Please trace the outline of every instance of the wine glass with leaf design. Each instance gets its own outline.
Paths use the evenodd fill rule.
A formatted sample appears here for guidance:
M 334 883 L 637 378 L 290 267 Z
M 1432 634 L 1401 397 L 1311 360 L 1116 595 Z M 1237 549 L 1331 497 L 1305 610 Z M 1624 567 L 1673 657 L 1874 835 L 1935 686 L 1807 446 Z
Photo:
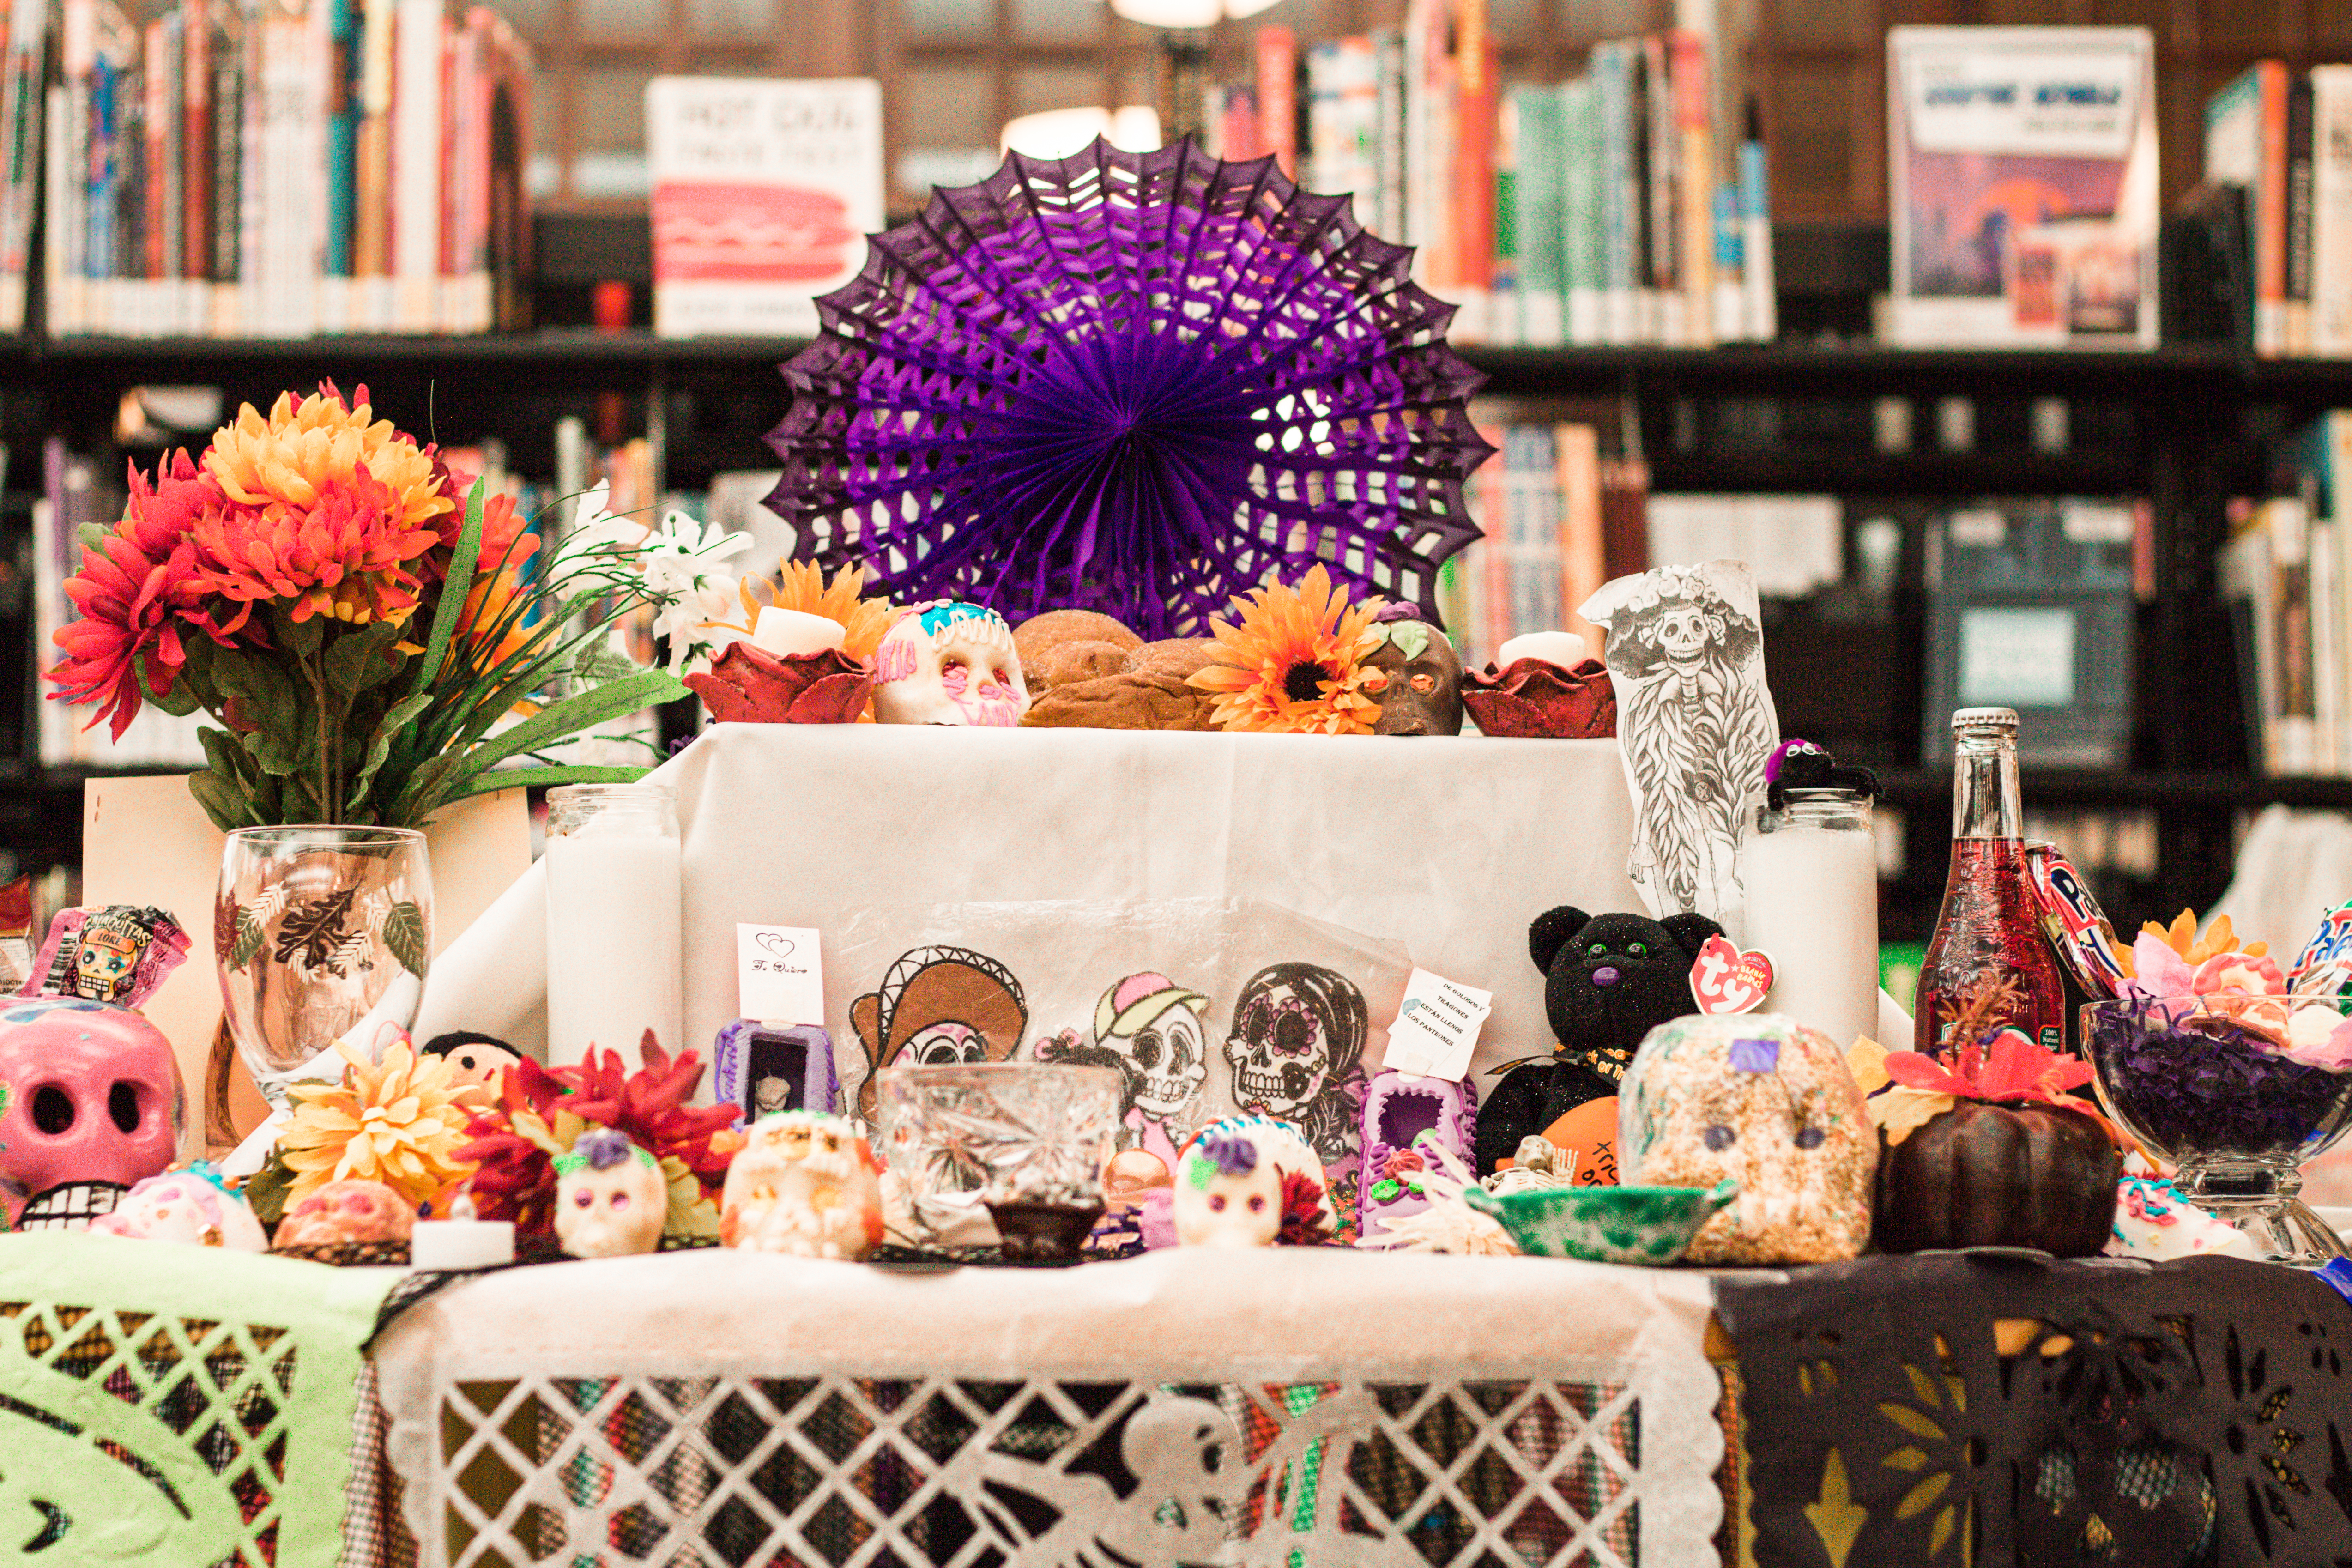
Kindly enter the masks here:
M 432 896 L 429 860 L 424 834 L 409 829 L 330 826 L 239 828 L 226 837 L 213 931 L 226 1020 L 240 1055 L 267 1099 L 282 1108 L 289 1080 L 338 1074 L 314 1060 L 345 1036 L 373 1056 L 394 1030 L 405 1030 L 415 1019 L 432 949 Z

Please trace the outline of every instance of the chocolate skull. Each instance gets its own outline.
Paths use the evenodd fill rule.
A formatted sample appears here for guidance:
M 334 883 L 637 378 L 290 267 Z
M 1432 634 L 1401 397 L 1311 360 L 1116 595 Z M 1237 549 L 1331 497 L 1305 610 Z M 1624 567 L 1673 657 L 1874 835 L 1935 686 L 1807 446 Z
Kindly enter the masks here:
M 163 1171 L 173 1158 L 185 1110 L 175 1060 L 167 1038 L 139 1013 L 95 1001 L 38 996 L 16 1001 L 0 1010 L 0 1195 L 12 1223 L 44 1224 L 54 1209 L 60 1222 L 74 1226 L 111 1208 L 123 1189 Z M 55 1194 L 25 1217 L 27 1200 Z
M 1419 617 L 1413 605 L 1391 605 L 1382 610 L 1376 624 L 1384 639 L 1364 662 L 1384 673 L 1388 681 L 1379 693 L 1380 717 L 1375 725 L 1376 734 L 1403 736 L 1459 735 L 1463 722 L 1462 665 L 1458 654 L 1444 631 Z
M 1008 727 L 1017 725 L 1030 700 L 1011 629 L 997 612 L 971 604 L 940 601 L 907 612 L 887 632 L 876 652 L 875 714 L 878 722 Z

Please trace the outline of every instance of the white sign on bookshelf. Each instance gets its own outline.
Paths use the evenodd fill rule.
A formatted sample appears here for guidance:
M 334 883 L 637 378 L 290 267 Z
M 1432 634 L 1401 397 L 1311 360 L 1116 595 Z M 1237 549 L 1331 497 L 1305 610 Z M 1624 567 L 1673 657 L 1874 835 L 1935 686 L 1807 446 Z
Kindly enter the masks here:
M 661 335 L 814 336 L 818 327 L 814 299 L 851 280 L 865 261 L 866 236 L 884 222 L 880 84 L 869 79 L 786 80 L 658 76 L 646 86 L 646 122 L 654 260 L 656 331 Z

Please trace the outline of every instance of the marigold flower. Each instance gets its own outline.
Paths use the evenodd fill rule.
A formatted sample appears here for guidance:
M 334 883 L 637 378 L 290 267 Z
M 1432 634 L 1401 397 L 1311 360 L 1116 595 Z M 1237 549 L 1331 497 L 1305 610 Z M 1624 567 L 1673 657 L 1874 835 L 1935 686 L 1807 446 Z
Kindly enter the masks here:
M 1219 694 L 1213 720 L 1226 730 L 1304 733 L 1371 734 L 1380 711 L 1372 694 L 1385 687 L 1385 674 L 1361 662 L 1381 646 L 1381 634 L 1371 619 L 1380 600 L 1351 606 L 1318 563 L 1294 588 L 1275 582 L 1235 600 L 1240 623 L 1212 622 L 1217 643 L 1213 662 L 1189 678 L 1191 686 Z
M 345 1043 L 335 1047 L 350 1064 L 341 1083 L 289 1085 L 294 1108 L 278 1141 L 288 1167 L 296 1173 L 286 1198 L 289 1209 L 328 1182 L 350 1178 L 370 1178 L 388 1184 L 411 1205 L 421 1205 L 473 1169 L 458 1152 L 471 1110 L 457 1099 L 466 1087 L 453 1082 L 451 1063 L 444 1057 L 418 1057 L 404 1040 L 387 1048 L 381 1062 L 372 1064 Z

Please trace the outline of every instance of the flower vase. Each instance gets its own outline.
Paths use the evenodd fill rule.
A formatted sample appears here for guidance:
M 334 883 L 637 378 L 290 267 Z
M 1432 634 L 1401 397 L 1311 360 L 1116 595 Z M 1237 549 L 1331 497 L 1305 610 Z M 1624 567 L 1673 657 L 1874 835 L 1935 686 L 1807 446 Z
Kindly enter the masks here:
M 407 829 L 326 826 L 295 826 L 236 829 L 226 840 L 215 917 L 215 946 L 227 1027 L 264 1097 L 277 1109 L 286 1109 L 288 1083 L 319 1074 L 313 1061 L 347 1036 L 373 1056 L 394 1030 L 405 1030 L 415 1020 L 432 948 L 432 888 L 424 834 Z

